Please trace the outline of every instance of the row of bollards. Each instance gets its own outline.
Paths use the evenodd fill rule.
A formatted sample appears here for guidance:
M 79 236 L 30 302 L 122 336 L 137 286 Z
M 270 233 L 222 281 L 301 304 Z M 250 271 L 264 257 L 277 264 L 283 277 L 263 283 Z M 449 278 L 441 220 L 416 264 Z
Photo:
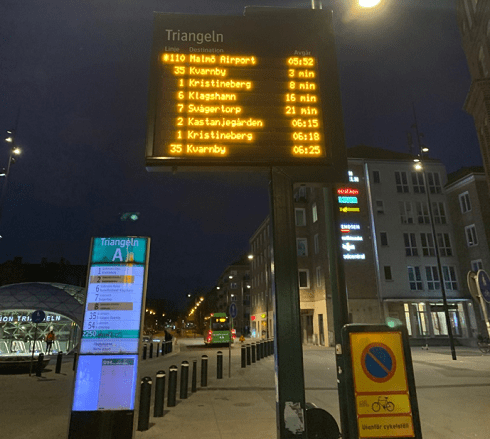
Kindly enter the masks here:
M 42 372 L 44 368 L 44 357 L 45 357 L 44 353 L 40 353 L 38 357 L 35 370 L 36 370 L 36 374 L 37 378 L 42 376 Z M 61 367 L 62 363 L 63 353 L 60 351 L 57 356 L 56 364 L 55 369 L 55 373 L 60 374 L 61 372 Z
M 246 366 L 261 360 L 261 359 L 274 354 L 274 349 L 273 340 L 263 340 L 259 342 L 241 346 L 241 367 L 246 369 Z
M 138 431 L 146 431 L 149 427 L 152 379 L 149 377 L 144 377 L 141 381 L 140 401 L 138 421 Z M 166 376 L 165 372 L 160 370 L 156 375 L 154 410 L 153 417 L 162 417 L 164 410 L 165 382 Z M 174 365 L 169 367 L 169 373 L 167 399 L 167 406 L 172 407 L 176 406 L 177 390 L 177 379 L 178 367 Z M 180 388 L 179 395 L 180 399 L 188 399 L 189 364 L 188 360 L 181 363 Z M 207 387 L 208 355 L 203 355 L 201 359 L 201 387 Z M 197 360 L 193 360 L 191 392 L 197 392 Z
M 157 358 L 160 355 L 164 356 L 164 355 L 172 352 L 172 341 L 166 341 L 161 343 L 157 343 L 155 349 L 153 341 L 149 344 L 149 349 L 147 344 L 143 345 L 142 360 L 146 360 L 147 358 L 152 359 L 155 351 Z
M 273 340 L 264 340 L 241 346 L 241 367 L 244 368 L 274 353 Z M 140 402 L 138 420 L 138 431 L 146 431 L 149 427 L 152 379 L 149 377 L 144 377 L 141 381 Z M 160 370 L 156 375 L 154 410 L 153 417 L 162 417 L 164 410 L 165 380 L 166 376 L 165 372 Z M 177 393 L 177 383 L 178 367 L 172 364 L 169 368 L 167 399 L 167 407 L 172 407 L 176 406 Z M 184 360 L 181 364 L 179 396 L 181 400 L 188 398 L 189 373 L 189 362 Z M 207 387 L 208 379 L 208 356 L 203 354 L 201 358 L 200 383 L 200 387 Z M 191 387 L 191 393 L 197 392 L 197 360 L 193 360 L 192 368 Z M 223 379 L 223 352 L 217 351 L 217 379 Z M 150 356 L 152 351 L 150 347 Z

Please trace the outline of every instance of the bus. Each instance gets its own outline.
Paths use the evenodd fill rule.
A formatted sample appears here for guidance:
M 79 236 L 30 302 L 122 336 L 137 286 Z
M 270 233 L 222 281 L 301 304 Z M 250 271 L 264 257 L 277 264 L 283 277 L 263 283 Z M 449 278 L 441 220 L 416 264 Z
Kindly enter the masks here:
M 204 339 L 204 343 L 209 345 L 214 344 L 228 344 L 230 341 L 230 326 L 229 317 L 224 313 L 212 313 L 208 316 L 206 316 L 204 320 L 205 324 Z M 231 329 L 232 339 L 232 343 L 235 339 L 236 335 L 235 329 Z

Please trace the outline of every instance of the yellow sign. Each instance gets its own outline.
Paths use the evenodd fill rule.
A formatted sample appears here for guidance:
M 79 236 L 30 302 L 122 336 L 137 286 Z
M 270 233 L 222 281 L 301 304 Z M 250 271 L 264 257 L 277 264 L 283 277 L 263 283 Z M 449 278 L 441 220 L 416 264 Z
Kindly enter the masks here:
M 406 437 L 415 437 L 403 347 L 402 336 L 401 332 L 370 332 L 350 333 L 351 354 L 358 425 L 359 438 Z
M 339 211 L 344 213 L 353 212 L 360 212 L 360 208 L 356 207 L 339 207 Z
M 134 283 L 134 276 L 132 275 L 94 275 L 90 276 L 90 283 Z

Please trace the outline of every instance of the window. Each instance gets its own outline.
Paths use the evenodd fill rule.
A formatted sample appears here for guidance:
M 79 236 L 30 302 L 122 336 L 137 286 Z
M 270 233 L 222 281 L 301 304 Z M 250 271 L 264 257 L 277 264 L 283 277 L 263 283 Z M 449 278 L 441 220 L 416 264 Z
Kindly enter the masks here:
M 419 194 L 425 193 L 424 178 L 422 173 L 420 172 L 411 172 L 413 192 Z
M 476 246 L 478 243 L 476 228 L 474 224 L 473 225 L 467 226 L 465 227 L 465 231 L 466 239 L 468 247 Z
M 422 251 L 423 256 L 435 256 L 435 245 L 433 235 L 430 233 L 421 233 L 420 235 L 421 239 Z
M 479 272 L 477 271 L 484 268 L 483 267 L 482 260 L 480 259 L 476 260 L 472 260 L 471 263 L 471 270 L 475 272 Z
M 376 210 L 377 214 L 384 214 L 384 204 L 382 200 L 376 200 Z
M 410 202 L 404 202 L 400 201 L 399 203 L 399 207 L 401 223 L 404 224 L 412 224 L 414 223 L 414 219 L 412 207 L 412 203 Z
M 312 217 L 313 223 L 317 221 L 318 220 L 318 216 L 317 207 L 316 203 L 313 203 L 312 208 Z
M 230 285 L 230 288 L 233 289 L 237 289 L 238 287 L 237 283 L 232 282 Z
M 469 195 L 468 191 L 463 193 L 459 195 L 459 201 L 462 214 L 463 213 L 465 213 L 471 211 L 471 204 Z
M 309 288 L 309 270 L 305 269 L 300 269 L 299 271 L 298 269 L 299 284 L 299 288 Z
M 408 271 L 408 274 L 410 289 L 411 290 L 415 291 L 419 291 L 423 290 L 423 286 L 421 278 L 420 267 L 416 266 L 409 266 L 407 267 Z
M 384 266 L 384 276 L 386 281 L 390 281 L 394 279 L 392 277 L 391 266 Z
M 428 186 L 429 190 L 431 194 L 439 194 L 442 192 L 442 188 L 440 180 L 440 177 L 438 172 L 427 172 Z
M 388 246 L 388 243 L 387 232 L 380 232 L 380 238 L 381 246 Z
M 406 256 L 418 256 L 415 233 L 404 233 L 404 239 Z
M 440 284 L 439 273 L 437 267 L 438 266 L 427 266 L 425 267 L 426 273 L 426 277 L 428 289 L 430 291 L 439 290 L 441 286 Z
M 316 267 L 316 281 L 317 287 L 321 287 L 322 285 L 322 272 L 321 267 Z
M 307 238 L 298 238 L 296 239 L 297 243 L 297 256 L 308 256 L 308 251 Z
M 442 268 L 444 280 L 445 288 L 448 290 L 456 290 L 458 289 L 456 277 L 455 268 L 452 266 L 443 266 Z
M 375 170 L 374 169 L 372 174 L 373 176 L 373 182 L 376 183 L 380 183 L 380 175 L 379 171 Z
M 307 200 L 307 187 L 305 186 L 300 186 L 297 191 L 295 195 L 295 201 L 298 202 L 306 202 Z
M 237 296 L 233 294 L 231 296 L 231 300 L 232 302 L 236 302 L 237 300 Z
M 452 256 L 452 250 L 451 245 L 450 238 L 448 233 L 437 233 L 437 242 L 439 250 L 439 254 L 441 257 Z
M 422 202 L 416 202 L 416 204 L 417 220 L 419 224 L 430 224 L 430 219 L 428 210 L 428 206 L 426 203 Z
M 295 208 L 295 216 L 296 226 L 306 226 L 306 213 L 304 208 Z
M 316 234 L 314 236 L 314 250 L 315 254 L 318 254 L 319 252 L 319 236 L 320 235 Z
M 446 224 L 446 217 L 444 203 L 442 202 L 433 202 L 432 205 L 433 216 L 435 224 Z
M 403 171 L 395 171 L 395 173 L 396 189 L 398 193 L 408 193 L 409 191 L 408 181 L 407 177 L 407 173 Z

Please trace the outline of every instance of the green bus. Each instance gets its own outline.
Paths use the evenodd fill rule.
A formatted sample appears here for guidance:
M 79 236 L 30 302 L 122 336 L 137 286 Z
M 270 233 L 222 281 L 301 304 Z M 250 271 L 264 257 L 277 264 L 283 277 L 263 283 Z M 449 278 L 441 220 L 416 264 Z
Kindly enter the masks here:
M 232 343 L 236 336 L 236 331 L 233 329 L 230 330 L 230 326 L 229 317 L 224 313 L 212 313 L 208 316 L 206 316 L 204 320 L 205 324 L 204 339 L 204 343 L 209 345 L 214 344 L 228 344 L 230 341 L 230 334 L 231 332 L 232 338 L 231 337 Z

